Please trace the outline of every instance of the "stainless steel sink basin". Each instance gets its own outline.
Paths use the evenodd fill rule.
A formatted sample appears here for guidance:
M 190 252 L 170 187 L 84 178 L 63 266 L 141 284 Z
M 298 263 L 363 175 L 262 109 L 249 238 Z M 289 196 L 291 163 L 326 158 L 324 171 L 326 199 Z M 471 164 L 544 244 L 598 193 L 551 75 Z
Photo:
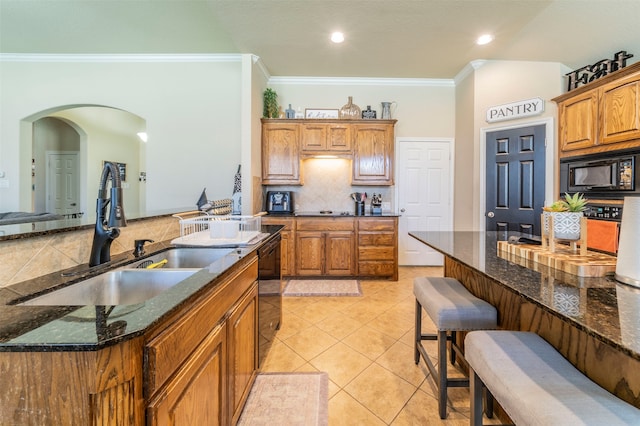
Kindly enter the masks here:
M 105 273 L 20 303 L 20 305 L 34 306 L 38 305 L 61 306 L 108 305 L 129 305 L 143 302 L 162 293 L 197 272 L 199 269 L 121 269 Z
M 235 249 L 223 248 L 190 248 L 183 247 L 179 248 L 172 248 L 139 261 L 126 266 L 130 268 L 145 268 L 152 264 L 166 260 L 168 261 L 161 267 L 166 268 L 204 268 L 232 252 Z

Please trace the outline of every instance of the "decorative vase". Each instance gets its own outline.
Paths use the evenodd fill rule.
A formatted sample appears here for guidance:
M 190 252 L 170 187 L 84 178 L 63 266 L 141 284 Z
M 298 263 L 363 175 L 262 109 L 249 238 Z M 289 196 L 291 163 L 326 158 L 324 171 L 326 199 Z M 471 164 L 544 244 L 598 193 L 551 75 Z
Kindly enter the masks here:
M 357 105 L 353 104 L 352 96 L 348 96 L 348 103 L 340 109 L 339 114 L 340 119 L 361 119 L 361 109 Z
M 583 216 L 583 212 L 543 212 L 544 224 L 543 235 L 549 235 L 549 217 L 553 217 L 553 225 L 554 237 L 557 239 L 572 240 L 580 240 L 581 220 Z

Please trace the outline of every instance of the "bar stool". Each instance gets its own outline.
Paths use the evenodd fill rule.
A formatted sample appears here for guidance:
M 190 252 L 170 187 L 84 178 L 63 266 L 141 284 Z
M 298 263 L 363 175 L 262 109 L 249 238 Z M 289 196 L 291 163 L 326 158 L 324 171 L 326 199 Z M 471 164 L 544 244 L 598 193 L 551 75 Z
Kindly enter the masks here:
M 419 277 L 414 280 L 414 294 L 416 298 L 415 325 L 415 363 L 419 364 L 421 355 L 438 389 L 438 400 L 440 419 L 446 419 L 447 388 L 452 387 L 469 387 L 469 380 L 465 378 L 447 378 L 447 341 L 450 341 L 450 363 L 455 364 L 456 356 L 466 363 L 460 347 L 456 344 L 456 331 L 484 330 L 497 328 L 497 311 L 492 305 L 470 293 L 457 279 L 445 277 Z M 438 349 L 438 369 L 434 366 L 423 345 L 421 340 L 436 340 Z M 437 328 L 437 334 L 422 334 L 422 307 L 425 310 Z M 492 414 L 492 398 L 487 398 L 487 414 L 490 418 Z

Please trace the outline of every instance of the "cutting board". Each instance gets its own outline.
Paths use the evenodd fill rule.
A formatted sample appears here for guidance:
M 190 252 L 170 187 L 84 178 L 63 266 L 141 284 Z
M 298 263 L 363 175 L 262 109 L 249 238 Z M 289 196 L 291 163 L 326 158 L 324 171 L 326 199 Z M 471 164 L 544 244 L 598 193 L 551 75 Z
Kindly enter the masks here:
M 588 251 L 586 255 L 582 256 L 574 252 L 568 247 L 565 248 L 561 245 L 556 245 L 556 251 L 552 252 L 539 245 L 514 244 L 510 244 L 506 241 L 498 241 L 498 248 L 497 252 L 499 257 L 509 260 L 513 256 L 517 256 L 564 272 L 582 277 L 601 277 L 616 270 L 616 257 L 598 252 Z

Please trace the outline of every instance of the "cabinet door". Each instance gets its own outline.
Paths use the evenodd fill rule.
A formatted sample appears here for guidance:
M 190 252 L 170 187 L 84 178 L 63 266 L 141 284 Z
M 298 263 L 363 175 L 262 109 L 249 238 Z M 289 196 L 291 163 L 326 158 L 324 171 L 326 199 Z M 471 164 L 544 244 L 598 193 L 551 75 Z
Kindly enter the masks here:
M 300 173 L 300 163 L 298 147 L 298 128 L 297 124 L 292 124 L 273 122 L 275 123 L 263 123 L 262 130 L 262 172 L 263 184 L 301 184 Z
M 334 153 L 351 153 L 352 148 L 351 125 L 345 124 L 331 124 L 328 128 L 328 132 L 327 149 Z
M 324 255 L 324 236 L 322 232 L 314 231 L 297 231 L 296 242 L 296 259 L 297 275 L 301 276 L 308 275 L 322 275 L 323 271 Z
M 603 86 L 600 90 L 600 99 L 601 117 L 599 133 L 600 139 L 600 143 L 607 144 L 622 142 L 640 138 L 640 76 L 636 75 Z
M 295 241 L 293 237 L 291 231 L 281 231 L 281 274 L 284 276 L 290 276 L 295 274 Z
M 190 359 L 177 371 L 175 376 L 168 382 L 166 387 L 149 403 L 147 410 L 148 424 L 155 426 L 204 425 L 223 425 L 227 423 L 225 409 L 227 386 L 226 379 L 227 375 L 225 354 L 226 348 L 226 329 L 223 323 L 213 330 L 198 347 Z
M 597 142 L 596 136 L 597 128 L 597 90 L 592 90 L 567 100 L 560 105 L 558 110 L 559 120 L 559 145 L 561 151 L 569 151 L 593 147 Z
M 303 153 L 308 152 L 321 152 L 327 150 L 327 131 L 328 127 L 326 124 L 314 123 L 307 124 L 302 124 L 300 130 L 301 150 Z
M 329 232 L 325 234 L 326 260 L 325 265 L 326 267 L 324 271 L 326 275 L 354 275 L 355 270 L 354 241 L 355 240 L 353 232 Z
M 353 172 L 352 184 L 369 185 L 393 185 L 392 165 L 393 159 L 393 126 L 385 124 L 372 124 L 359 124 L 353 125 L 354 139 Z
M 257 371 L 257 348 L 258 290 L 257 283 L 255 283 L 230 316 L 227 323 L 228 337 L 228 370 L 229 374 L 228 395 L 231 410 L 232 424 L 236 423 L 239 418 Z

